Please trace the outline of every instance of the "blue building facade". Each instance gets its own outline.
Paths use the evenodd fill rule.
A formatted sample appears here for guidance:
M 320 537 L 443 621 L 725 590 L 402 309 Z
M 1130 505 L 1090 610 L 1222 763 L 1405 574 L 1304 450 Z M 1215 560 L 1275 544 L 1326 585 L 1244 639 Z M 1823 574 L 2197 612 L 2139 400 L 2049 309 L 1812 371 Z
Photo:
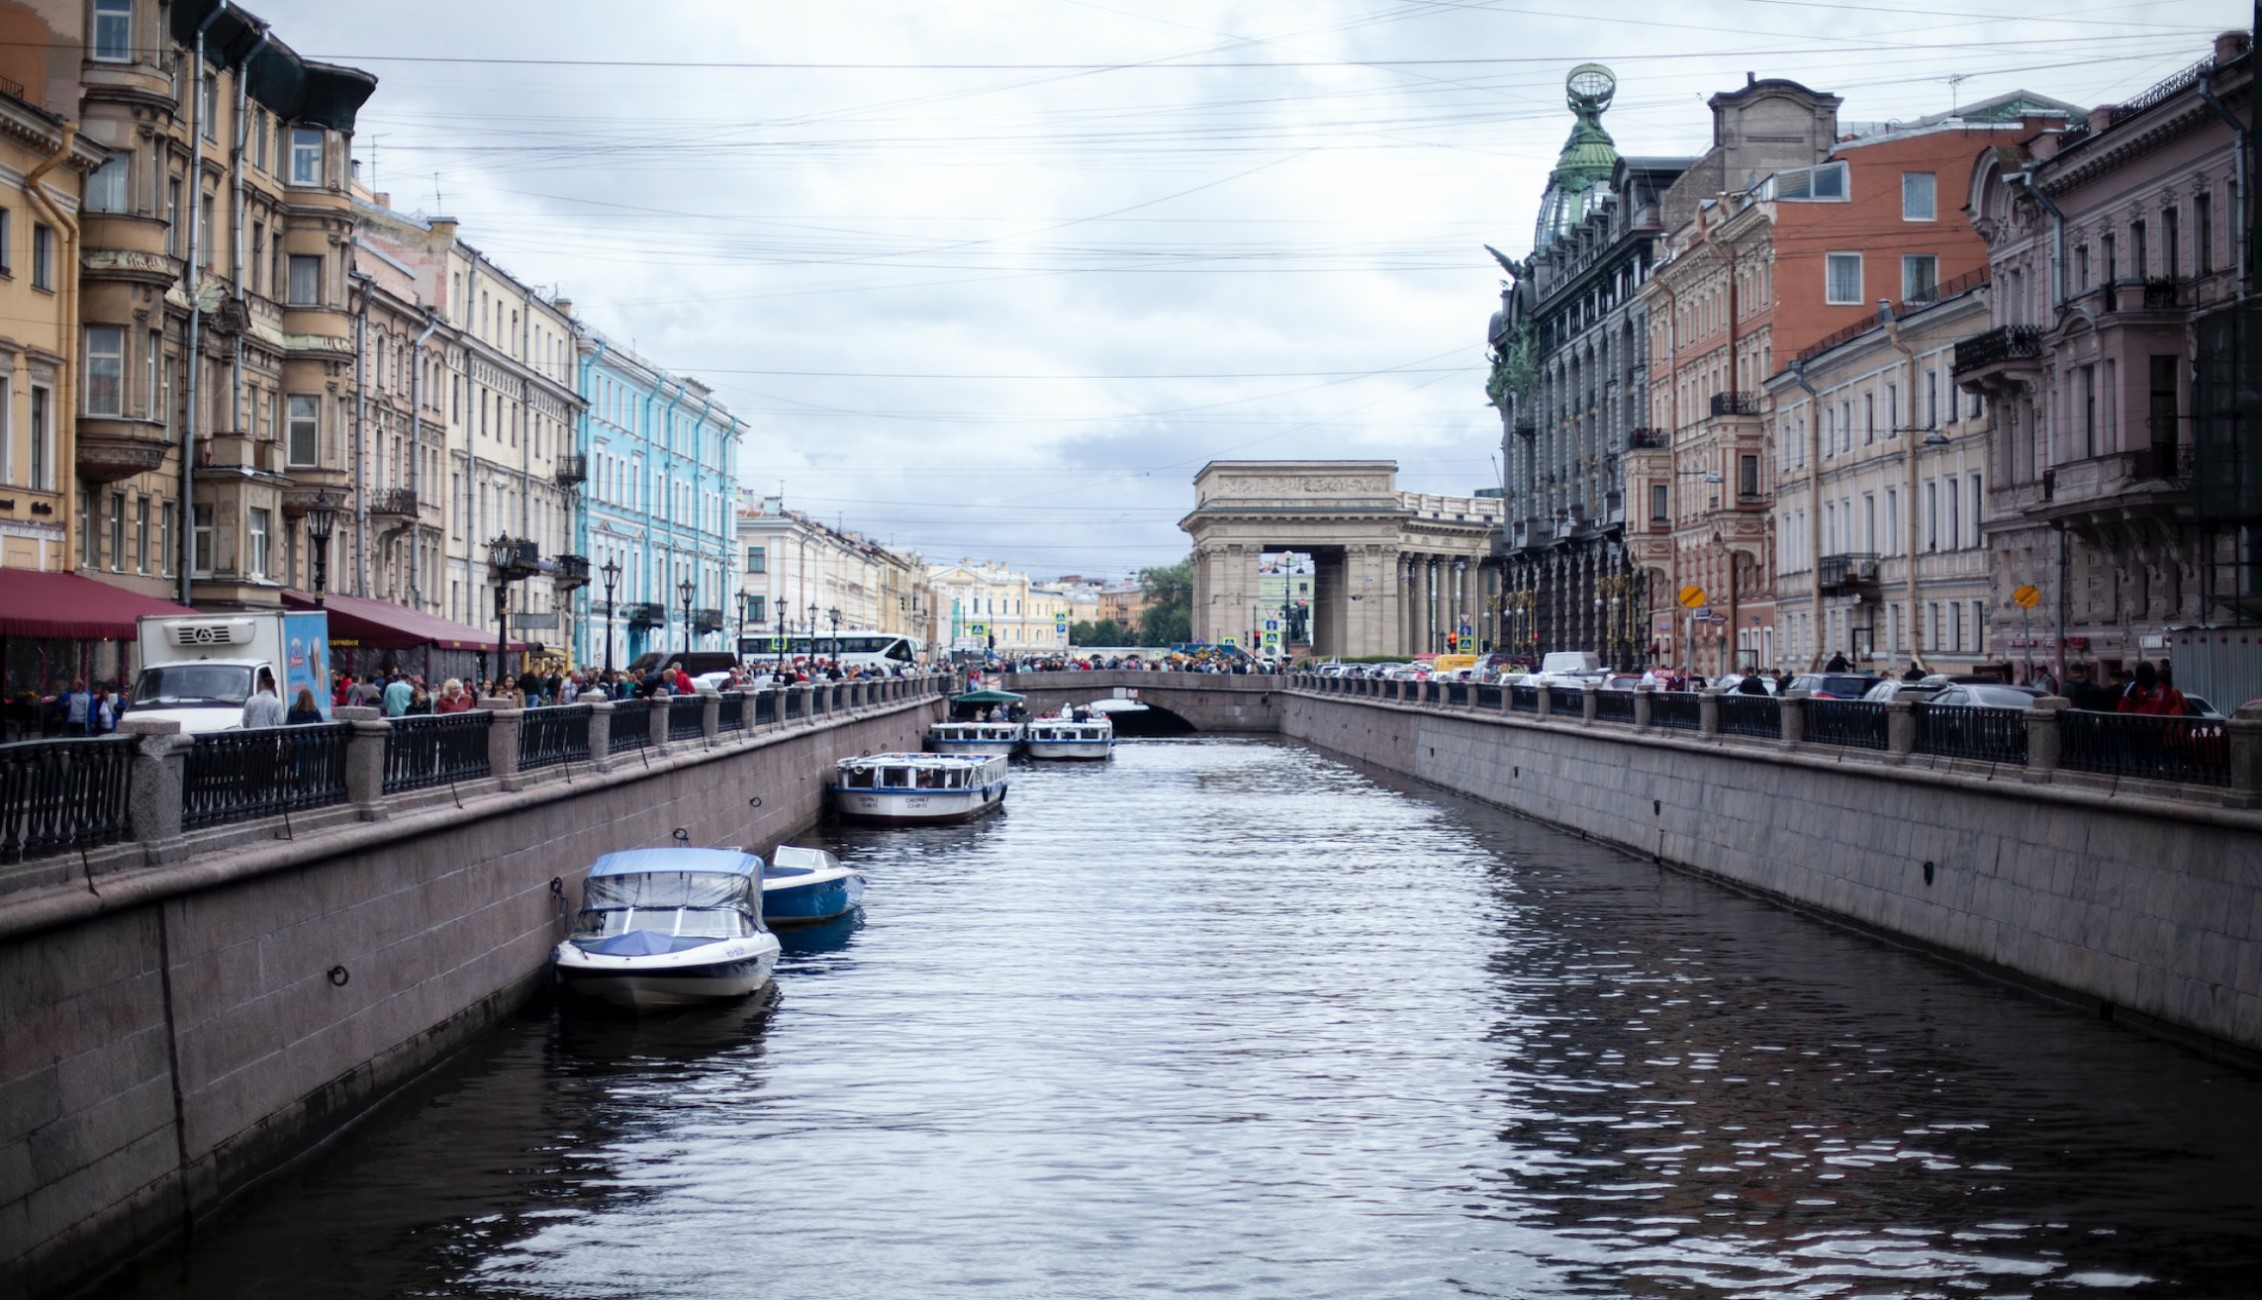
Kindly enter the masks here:
M 575 538 L 591 569 L 584 614 L 577 622 L 575 661 L 591 667 L 623 666 L 647 651 L 726 650 L 735 647 L 734 570 L 735 465 L 745 429 L 699 381 L 659 368 L 601 333 L 577 323 L 577 387 L 584 400 L 577 441 L 585 477 L 576 507 Z M 608 593 L 604 569 L 617 564 L 619 577 Z

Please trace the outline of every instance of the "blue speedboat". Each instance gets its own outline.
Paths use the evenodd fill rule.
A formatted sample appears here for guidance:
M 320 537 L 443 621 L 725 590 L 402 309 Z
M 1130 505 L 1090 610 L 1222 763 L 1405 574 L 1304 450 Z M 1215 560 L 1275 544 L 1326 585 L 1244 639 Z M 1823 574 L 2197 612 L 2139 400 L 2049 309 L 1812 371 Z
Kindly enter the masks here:
M 862 876 L 843 866 L 833 854 L 816 848 L 777 846 L 762 881 L 764 915 L 771 924 L 807 924 L 827 921 L 844 915 L 859 905 L 866 885 Z
M 592 868 L 584 884 L 583 903 L 568 939 L 555 949 L 554 965 L 560 984 L 569 991 L 637 1011 L 741 998 L 768 985 L 781 945 L 764 925 L 763 859 L 737 850 L 670 847 L 631 850 L 604 855 Z

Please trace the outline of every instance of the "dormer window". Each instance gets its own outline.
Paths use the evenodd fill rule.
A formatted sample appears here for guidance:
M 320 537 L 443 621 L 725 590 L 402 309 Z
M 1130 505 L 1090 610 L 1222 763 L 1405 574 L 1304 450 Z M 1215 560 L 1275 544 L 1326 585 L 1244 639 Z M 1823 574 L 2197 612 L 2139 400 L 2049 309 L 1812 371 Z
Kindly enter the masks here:
M 1843 202 L 1849 199 L 1848 170 L 1845 162 L 1831 162 L 1812 167 L 1777 173 L 1761 186 L 1760 198 L 1782 201 L 1811 202 Z

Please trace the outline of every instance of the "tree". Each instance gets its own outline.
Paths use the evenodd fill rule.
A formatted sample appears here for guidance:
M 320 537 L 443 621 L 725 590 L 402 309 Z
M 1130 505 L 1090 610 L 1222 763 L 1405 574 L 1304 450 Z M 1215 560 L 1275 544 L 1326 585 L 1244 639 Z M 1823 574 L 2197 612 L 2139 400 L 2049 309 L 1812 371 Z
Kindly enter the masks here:
M 1080 621 L 1072 624 L 1070 641 L 1076 647 L 1111 647 L 1138 644 L 1135 631 L 1110 618 L 1096 621 Z
M 1163 646 L 1192 640 L 1191 615 L 1193 596 L 1193 562 L 1191 556 L 1175 564 L 1143 569 L 1138 576 L 1148 604 L 1141 616 L 1140 643 L 1149 646 Z

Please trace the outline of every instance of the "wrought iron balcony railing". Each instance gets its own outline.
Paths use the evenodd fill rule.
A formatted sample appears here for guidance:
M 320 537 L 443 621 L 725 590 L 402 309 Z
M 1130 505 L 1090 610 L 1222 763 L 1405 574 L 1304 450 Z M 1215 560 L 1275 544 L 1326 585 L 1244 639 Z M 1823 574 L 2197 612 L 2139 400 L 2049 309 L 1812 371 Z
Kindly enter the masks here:
M 641 602 L 621 606 L 621 617 L 631 627 L 650 627 L 661 626 L 666 623 L 666 611 L 659 603 Z
M 692 612 L 691 625 L 695 631 L 704 632 L 721 631 L 724 626 L 724 614 L 719 608 L 696 609 Z
M 1999 327 L 1956 343 L 1954 371 L 1957 375 L 2010 361 L 2039 359 L 2041 351 L 2041 332 L 2037 327 L 2008 325 Z
M 1710 402 L 1710 415 L 1715 416 L 1755 416 L 1761 413 L 1761 395 L 1753 392 L 1725 392 L 1712 395 Z
M 559 589 L 570 589 L 587 585 L 590 579 L 590 564 L 586 556 L 564 554 L 554 557 L 554 582 Z
M 370 515 L 380 517 L 397 517 L 411 519 L 417 518 L 419 505 L 417 493 L 405 488 L 392 488 L 373 493 L 370 500 Z
M 1842 553 L 1820 557 L 1817 573 L 1818 588 L 1826 592 L 1847 590 L 1878 582 L 1879 556 L 1874 553 Z
M 557 458 L 555 476 L 556 481 L 562 485 L 578 485 L 587 479 L 587 460 L 585 455 L 580 453 L 562 454 Z

